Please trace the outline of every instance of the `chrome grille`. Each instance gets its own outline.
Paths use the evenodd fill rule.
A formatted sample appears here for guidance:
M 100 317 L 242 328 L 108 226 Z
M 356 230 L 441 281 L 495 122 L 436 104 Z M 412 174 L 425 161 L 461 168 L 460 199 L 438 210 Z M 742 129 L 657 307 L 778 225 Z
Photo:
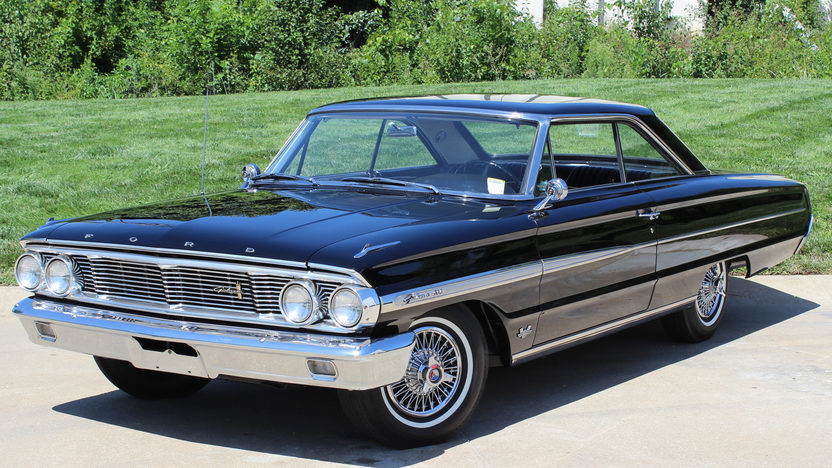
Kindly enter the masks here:
M 251 282 L 247 274 L 189 268 L 180 268 L 163 269 L 163 276 L 169 303 L 213 308 L 230 309 L 240 311 L 256 312 L 255 303 L 252 292 Z
M 92 280 L 95 285 L 96 293 L 104 295 L 135 299 L 158 301 L 162 302 L 166 301 L 164 282 L 162 276 L 161 268 L 157 265 L 122 261 L 99 258 L 90 258 Z
M 186 306 L 254 314 L 280 314 L 280 291 L 292 279 L 284 276 L 225 271 L 181 266 L 163 268 L 156 264 L 73 255 L 84 285 L 84 291 L 116 298 L 148 300 L 174 306 Z M 319 296 L 323 305 L 328 306 L 329 296 L 340 284 L 332 282 L 317 282 Z

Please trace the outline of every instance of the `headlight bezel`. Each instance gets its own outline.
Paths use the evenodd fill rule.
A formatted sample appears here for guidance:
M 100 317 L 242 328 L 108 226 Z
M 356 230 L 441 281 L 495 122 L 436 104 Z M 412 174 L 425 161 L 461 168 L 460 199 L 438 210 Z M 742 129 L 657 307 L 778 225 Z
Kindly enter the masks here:
M 74 292 L 80 287 L 76 273 L 76 267 L 74 262 L 70 257 L 63 255 L 59 255 L 49 260 L 43 267 L 43 279 L 42 284 L 46 289 L 50 293 L 60 297 L 64 297 L 68 296 Z M 49 269 L 51 265 L 61 263 L 66 267 L 68 274 L 67 286 L 65 290 L 60 292 L 54 289 L 51 283 L 49 273 Z
M 317 288 L 315 284 L 310 281 L 300 280 L 296 280 L 288 283 L 281 289 L 280 298 L 280 306 L 283 317 L 286 321 L 294 325 L 301 326 L 312 324 L 322 319 L 323 315 L 320 298 L 317 293 Z M 304 320 L 300 321 L 292 320 L 287 312 L 286 301 L 287 294 L 291 288 L 299 287 L 307 293 L 310 299 L 310 310 L 309 314 Z
M 45 270 L 42 256 L 36 252 L 29 252 L 27 251 L 20 255 L 16 261 L 14 267 L 14 271 L 15 279 L 19 286 L 27 291 L 34 292 L 38 291 L 45 283 Z M 28 287 L 24 285 L 23 281 L 21 281 L 18 269 L 21 262 L 25 257 L 30 257 L 34 259 L 39 268 L 38 283 L 33 287 Z

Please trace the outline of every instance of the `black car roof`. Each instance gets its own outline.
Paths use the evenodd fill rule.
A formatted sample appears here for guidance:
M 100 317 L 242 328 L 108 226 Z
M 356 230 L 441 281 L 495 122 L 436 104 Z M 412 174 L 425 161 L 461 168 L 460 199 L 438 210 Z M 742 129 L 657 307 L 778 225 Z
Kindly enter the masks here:
M 478 110 L 552 115 L 599 114 L 626 114 L 640 116 L 654 116 L 653 111 L 643 106 L 589 98 L 559 96 L 532 94 L 451 94 L 449 95 L 436 95 L 401 97 L 388 97 L 347 101 L 330 104 L 314 109 L 309 113 L 316 113 L 328 111 L 370 109 L 375 107 L 440 108 L 474 109 Z

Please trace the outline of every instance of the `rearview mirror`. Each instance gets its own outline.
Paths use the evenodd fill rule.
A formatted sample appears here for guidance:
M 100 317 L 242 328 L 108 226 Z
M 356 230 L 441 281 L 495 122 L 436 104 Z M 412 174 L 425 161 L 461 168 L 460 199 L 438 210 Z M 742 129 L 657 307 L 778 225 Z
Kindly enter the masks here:
M 399 126 L 394 122 L 390 122 L 387 128 L 387 135 L 390 137 L 411 137 L 417 135 L 417 128 L 414 126 Z

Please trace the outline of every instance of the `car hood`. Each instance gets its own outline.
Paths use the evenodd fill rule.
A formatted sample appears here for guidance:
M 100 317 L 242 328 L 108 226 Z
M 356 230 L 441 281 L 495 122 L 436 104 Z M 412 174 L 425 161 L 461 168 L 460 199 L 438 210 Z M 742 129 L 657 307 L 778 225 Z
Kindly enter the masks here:
M 328 245 L 350 238 L 402 225 L 460 213 L 466 204 L 456 199 L 430 199 L 420 194 L 397 194 L 334 190 L 280 190 L 282 191 L 229 192 L 119 210 L 47 224 L 23 239 L 41 238 L 51 242 L 80 242 L 142 248 L 174 249 L 186 251 L 220 253 L 299 262 L 306 262 L 315 252 Z

